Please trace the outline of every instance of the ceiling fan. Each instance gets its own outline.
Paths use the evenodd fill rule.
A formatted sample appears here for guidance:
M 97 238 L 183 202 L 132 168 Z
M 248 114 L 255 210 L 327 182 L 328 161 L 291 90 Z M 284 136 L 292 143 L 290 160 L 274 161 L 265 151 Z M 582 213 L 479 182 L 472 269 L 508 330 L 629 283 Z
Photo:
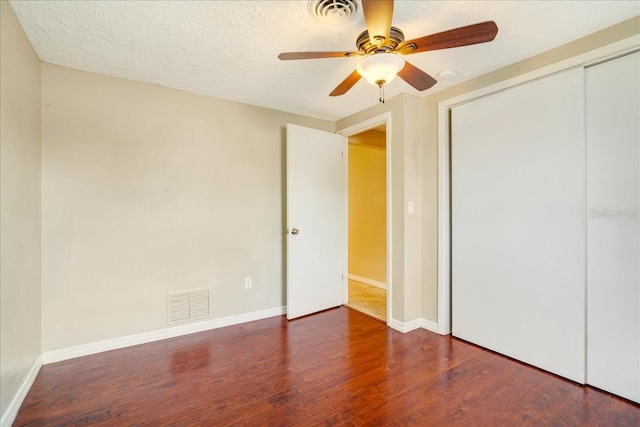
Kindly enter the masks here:
M 483 43 L 491 41 L 497 36 L 498 28 L 495 22 L 489 21 L 458 28 L 410 40 L 405 41 L 403 32 L 398 28 L 391 26 L 394 4 L 393 0 L 361 0 L 367 29 L 360 34 L 356 40 L 357 52 L 293 52 L 281 53 L 277 58 L 286 60 L 350 57 L 357 56 L 365 58 L 350 75 L 331 92 L 329 96 L 341 96 L 349 90 L 364 76 L 370 83 L 379 87 L 381 92 L 380 102 L 384 102 L 383 89 L 396 75 L 418 90 L 423 91 L 435 85 L 437 81 L 433 77 L 404 60 L 401 56 L 427 51 L 444 49 Z

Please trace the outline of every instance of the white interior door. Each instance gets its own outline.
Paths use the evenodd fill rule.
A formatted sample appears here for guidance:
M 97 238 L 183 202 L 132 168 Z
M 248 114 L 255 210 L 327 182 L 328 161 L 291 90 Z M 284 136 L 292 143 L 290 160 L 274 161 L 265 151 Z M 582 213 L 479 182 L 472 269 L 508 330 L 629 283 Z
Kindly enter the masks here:
M 342 153 L 345 139 L 340 135 L 289 124 L 287 128 L 286 160 L 287 179 L 287 318 L 292 319 L 337 306 L 342 305 L 345 249 L 346 217 Z
M 581 383 L 585 381 L 585 273 L 586 229 L 584 111 L 584 70 L 577 69 L 518 86 L 456 107 L 452 111 L 452 318 L 453 335 Z
M 640 145 L 640 53 L 635 53 L 588 68 L 586 73 L 587 109 L 587 193 L 589 212 L 588 222 L 587 351 L 587 383 L 640 403 Z

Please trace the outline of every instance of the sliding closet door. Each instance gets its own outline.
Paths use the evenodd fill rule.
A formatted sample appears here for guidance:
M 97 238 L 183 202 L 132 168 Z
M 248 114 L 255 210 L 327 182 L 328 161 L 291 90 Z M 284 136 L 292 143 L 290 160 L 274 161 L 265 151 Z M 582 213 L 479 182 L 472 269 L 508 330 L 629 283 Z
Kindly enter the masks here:
M 586 75 L 587 112 L 588 230 L 587 360 L 587 383 L 640 403 L 640 155 L 640 53 L 635 53 L 588 68 Z
M 452 114 L 452 319 L 453 335 L 582 383 L 585 379 L 585 273 L 586 230 L 584 107 L 584 70 L 578 69 L 555 75 L 494 94 L 454 108 Z

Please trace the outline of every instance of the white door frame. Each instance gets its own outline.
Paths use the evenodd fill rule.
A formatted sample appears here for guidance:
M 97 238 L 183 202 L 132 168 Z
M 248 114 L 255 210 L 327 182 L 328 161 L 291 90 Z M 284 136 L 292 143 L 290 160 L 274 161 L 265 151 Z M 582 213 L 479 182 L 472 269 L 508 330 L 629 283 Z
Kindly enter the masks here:
M 453 107 L 502 90 L 537 79 L 574 68 L 586 66 L 637 50 L 640 46 L 640 35 L 636 35 L 602 47 L 497 83 L 438 103 L 438 274 L 438 318 L 438 333 L 444 335 L 451 333 L 451 260 L 450 187 L 450 111 Z
M 387 325 L 392 320 L 392 306 L 391 301 L 393 288 L 392 283 L 392 213 L 391 204 L 392 196 L 391 160 L 392 156 L 391 133 L 391 112 L 387 112 L 336 132 L 344 137 L 344 154 L 343 158 L 345 194 L 346 217 L 348 218 L 348 141 L 350 136 L 372 129 L 384 123 L 386 127 L 385 137 L 386 135 L 386 247 L 386 258 L 387 270 L 386 280 L 387 286 Z M 348 226 L 345 235 L 345 264 L 346 273 L 343 278 L 344 296 L 343 294 L 344 304 L 348 303 Z

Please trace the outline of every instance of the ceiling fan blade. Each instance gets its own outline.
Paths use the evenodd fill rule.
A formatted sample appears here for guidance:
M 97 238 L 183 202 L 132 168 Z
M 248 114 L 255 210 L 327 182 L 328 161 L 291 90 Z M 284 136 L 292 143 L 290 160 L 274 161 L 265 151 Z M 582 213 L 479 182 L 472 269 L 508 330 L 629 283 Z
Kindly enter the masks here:
M 394 0 L 362 0 L 363 11 L 368 30 L 369 38 L 372 44 L 377 44 L 379 46 L 389 39 L 391 25 L 392 21 L 394 4 Z
M 359 71 L 355 71 L 351 74 L 334 89 L 330 94 L 330 96 L 339 96 L 344 94 L 348 91 L 360 80 L 361 76 L 358 72 Z
M 407 62 L 406 61 L 404 66 L 400 72 L 398 72 L 398 76 L 419 91 L 423 91 L 430 88 L 436 84 L 437 82 L 433 77 L 418 68 Z
M 405 54 L 409 54 L 428 51 L 451 48 L 482 43 L 491 41 L 497 36 L 498 28 L 495 22 L 491 21 L 487 21 L 434 34 L 427 36 L 406 41 L 397 46 L 397 51 L 401 51 L 411 45 L 415 46 L 414 50 L 406 49 L 406 52 L 400 52 Z
M 360 52 L 286 52 L 278 55 L 279 60 L 293 60 L 308 59 L 331 58 L 345 57 L 356 56 L 361 56 L 364 54 Z

